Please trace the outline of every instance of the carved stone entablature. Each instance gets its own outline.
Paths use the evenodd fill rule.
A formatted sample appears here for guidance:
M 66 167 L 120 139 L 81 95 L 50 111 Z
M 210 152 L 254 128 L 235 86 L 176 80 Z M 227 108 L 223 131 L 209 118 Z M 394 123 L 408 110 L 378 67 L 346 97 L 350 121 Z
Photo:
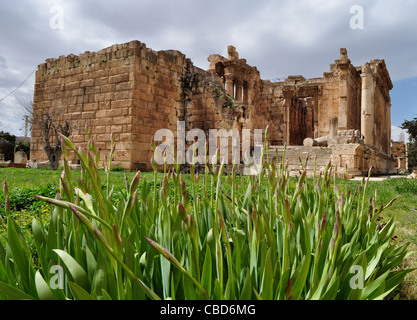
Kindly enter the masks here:
M 337 135 L 335 138 L 336 141 L 332 141 L 334 142 L 332 143 L 337 142 L 337 144 L 349 144 L 353 143 L 358 144 L 363 143 L 363 139 L 362 139 L 360 131 L 351 129 L 352 130 L 339 130 Z
M 392 82 L 389 76 L 384 60 L 378 60 L 371 60 L 370 64 L 373 71 L 374 78 L 376 82 L 376 84 L 379 88 L 382 94 L 387 102 L 390 102 L 391 100 L 389 93 L 390 90 L 392 90 L 393 86 Z

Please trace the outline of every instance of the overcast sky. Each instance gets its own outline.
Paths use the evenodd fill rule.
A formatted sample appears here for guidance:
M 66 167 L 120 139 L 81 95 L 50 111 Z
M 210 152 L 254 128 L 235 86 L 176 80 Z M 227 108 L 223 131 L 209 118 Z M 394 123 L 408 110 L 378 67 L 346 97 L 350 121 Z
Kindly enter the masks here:
M 242 58 L 260 71 L 262 79 L 274 80 L 292 75 L 302 75 L 307 78 L 320 77 L 329 70 L 329 65 L 339 58 L 339 48 L 347 48 L 349 57 L 355 66 L 372 59 L 385 59 L 395 88 L 391 91 L 393 139 L 397 139 L 399 134 L 398 128 L 405 119 L 410 120 L 417 116 L 417 1 L 413 0 L 255 0 L 128 0 L 118 1 L 0 0 L 0 130 L 23 136 L 23 111 L 17 100 L 26 100 L 33 96 L 34 70 L 48 58 L 99 50 L 114 44 L 138 40 L 155 50 L 179 50 L 192 60 L 197 67 L 208 69 L 207 57 L 215 52 L 227 56 L 227 45 L 234 45 Z M 358 10 L 358 4 L 363 10 L 363 21 Z M 8 94 L 19 87 L 12 95 Z

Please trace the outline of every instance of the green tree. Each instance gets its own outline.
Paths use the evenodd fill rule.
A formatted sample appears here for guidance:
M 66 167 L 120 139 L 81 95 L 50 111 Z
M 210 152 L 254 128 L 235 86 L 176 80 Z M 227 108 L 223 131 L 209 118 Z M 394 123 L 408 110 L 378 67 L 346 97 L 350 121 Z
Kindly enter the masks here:
M 34 125 L 40 129 L 41 129 L 44 143 L 44 149 L 49 161 L 49 169 L 56 170 L 59 168 L 59 163 L 62 153 L 61 144 L 61 140 L 59 137 L 59 133 L 63 134 L 64 136 L 69 137 L 75 126 L 71 125 L 68 120 L 58 121 L 57 119 L 57 114 L 52 111 L 44 111 L 38 110 L 35 114 L 33 107 L 33 99 L 30 98 L 25 100 L 18 100 L 21 107 L 23 107 L 28 117 L 28 122 L 31 129 Z M 19 146 L 25 151 L 24 146 Z M 30 152 L 30 145 L 29 150 Z
M 409 168 L 412 169 L 413 167 L 417 167 L 417 117 L 412 120 L 406 120 L 402 123 L 401 127 L 402 129 L 407 131 L 409 135 L 408 152 L 408 160 Z
M 0 133 L 0 137 L 2 141 L 2 148 L 5 158 L 6 161 L 10 160 L 13 161 L 14 159 L 14 149 L 16 141 L 16 136 L 14 135 L 9 134 L 11 133 L 1 131 Z

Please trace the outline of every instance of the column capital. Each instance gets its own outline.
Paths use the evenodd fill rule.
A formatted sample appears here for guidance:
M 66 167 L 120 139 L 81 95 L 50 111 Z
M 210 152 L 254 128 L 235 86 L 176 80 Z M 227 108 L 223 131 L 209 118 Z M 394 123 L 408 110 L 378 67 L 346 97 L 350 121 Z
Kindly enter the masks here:
M 226 81 L 234 81 L 235 79 L 235 78 L 234 74 L 230 73 L 225 73 L 224 76 Z
M 372 73 L 372 69 L 371 68 L 370 63 L 366 63 L 368 62 L 364 63 L 361 65 L 362 73 L 363 74 L 368 74 Z
M 235 79 L 234 81 L 236 86 L 238 86 L 242 87 L 243 85 L 243 81 L 240 79 Z
M 226 73 L 224 74 L 225 84 L 225 89 L 228 94 L 233 97 L 234 95 L 234 75 L 230 73 Z

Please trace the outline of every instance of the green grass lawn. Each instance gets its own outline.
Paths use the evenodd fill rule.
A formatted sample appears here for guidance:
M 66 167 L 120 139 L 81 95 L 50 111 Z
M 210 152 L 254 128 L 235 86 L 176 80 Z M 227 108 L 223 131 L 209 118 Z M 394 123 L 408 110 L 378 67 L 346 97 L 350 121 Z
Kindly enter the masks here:
M 417 241 L 417 234 L 414 232 L 417 228 L 417 180 L 402 179 L 390 179 L 382 181 L 369 181 L 368 194 L 372 198 L 375 194 L 375 190 L 377 190 L 377 204 L 385 204 L 395 198 L 398 198 L 393 205 L 384 212 L 390 217 L 395 217 L 400 228 L 405 230 L 409 240 Z M 8 185 L 11 192 L 21 190 L 26 188 L 33 189 L 48 186 L 58 186 L 61 171 L 53 171 L 45 169 L 38 170 L 34 169 L 0 168 L 0 182 L 7 180 Z M 125 185 L 125 173 L 128 181 L 131 181 L 136 172 L 113 171 L 111 175 L 111 184 L 120 189 L 123 189 Z M 153 181 L 153 172 L 141 172 L 141 180 Z M 360 183 L 359 181 L 349 181 L 350 190 L 354 190 Z M 105 170 L 101 170 L 101 178 L 104 186 L 106 179 Z M 80 175 L 80 171 L 74 169 L 73 174 L 76 180 Z M 183 178 L 188 185 L 190 176 L 186 173 Z M 338 185 L 344 185 L 344 180 L 338 180 Z M 158 176 L 158 181 L 164 177 L 161 172 Z M 0 195 L 2 194 L 2 190 L 0 190 Z
M 381 205 L 387 203 L 393 199 L 398 198 L 391 207 L 384 212 L 389 217 L 394 217 L 397 221 L 399 228 L 402 232 L 402 236 L 408 240 L 417 243 L 417 180 L 402 179 L 389 179 L 382 181 L 369 181 L 368 193 L 369 197 L 374 197 L 377 189 L 377 203 Z M 48 186 L 58 186 L 61 171 L 53 171 L 45 169 L 29 169 L 7 168 L 0 168 L 0 182 L 7 181 L 11 194 L 19 191 L 23 189 L 37 189 Z M 124 189 L 125 183 L 125 174 L 127 177 L 127 181 L 131 181 L 136 172 L 113 171 L 111 175 L 111 183 L 117 189 Z M 141 172 L 141 181 L 145 180 L 153 182 L 153 172 Z M 354 190 L 360 183 L 359 181 L 349 181 L 350 190 Z M 104 186 L 106 179 L 105 171 L 101 170 L 101 175 L 102 183 Z M 80 175 L 80 171 L 74 169 L 73 174 L 76 180 Z M 184 179 L 187 184 L 189 183 L 190 175 L 185 174 Z M 338 180 L 338 185 L 344 185 L 344 180 Z M 164 177 L 161 172 L 158 176 L 158 181 Z M 0 195 L 2 195 L 2 190 L 0 190 Z
M 0 181 L 4 181 L 6 178 L 8 184 L 12 189 L 13 187 L 20 188 L 35 188 L 41 186 L 45 186 L 49 184 L 56 185 L 58 184 L 60 175 L 62 174 L 62 170 L 54 171 L 47 169 L 30 169 L 8 168 L 0 168 Z M 115 185 L 124 185 L 124 171 L 112 171 L 112 183 Z M 129 182 L 135 174 L 135 172 L 126 172 Z M 154 173 L 142 173 L 143 178 L 149 177 L 151 180 Z M 80 177 L 80 170 L 74 170 L 73 173 L 75 178 Z M 105 171 L 101 169 L 101 176 L 103 182 L 106 178 Z
M 377 205 L 384 205 L 390 202 L 392 199 L 397 198 L 393 205 L 383 212 L 386 219 L 394 217 L 397 222 L 398 243 L 411 242 L 410 249 L 416 250 L 417 246 L 417 180 L 400 179 L 390 179 L 382 181 L 370 181 L 367 193 L 368 198 L 375 197 L 377 189 Z M 6 180 L 9 188 L 10 197 L 18 201 L 19 197 L 24 198 L 30 198 L 32 193 L 43 190 L 53 193 L 57 188 L 62 171 L 39 170 L 33 169 L 0 168 L 0 181 L 2 182 Z M 32 215 L 47 215 L 48 211 L 44 204 L 35 207 L 32 203 L 25 208 L 14 213 L 17 219 L 21 219 L 22 223 L 30 224 Z M 417 272 L 413 272 L 407 276 L 402 286 L 401 299 L 417 299 Z M 115 192 L 125 189 L 125 173 L 128 181 L 131 181 L 136 172 L 113 171 L 111 175 L 111 184 L 115 186 Z M 407 258 L 406 263 L 408 267 L 417 267 L 417 259 L 414 253 Z M 153 182 L 153 172 L 143 172 L 141 175 L 141 181 Z M 348 181 L 350 191 L 353 190 L 361 183 L 358 181 Z M 105 186 L 106 176 L 105 171 L 101 170 L 101 177 L 102 185 Z M 4 202 L 3 191 L 1 189 L 0 194 L 0 213 Z M 74 181 L 80 176 L 80 171 L 73 170 Z M 184 180 L 188 186 L 190 183 L 190 175 L 184 175 Z M 341 179 L 337 181 L 337 185 L 344 187 L 345 181 Z M 240 180 L 243 191 L 246 177 Z M 158 182 L 164 177 L 162 173 L 158 175 Z M 225 175 L 225 180 L 224 187 L 228 188 L 227 178 Z

